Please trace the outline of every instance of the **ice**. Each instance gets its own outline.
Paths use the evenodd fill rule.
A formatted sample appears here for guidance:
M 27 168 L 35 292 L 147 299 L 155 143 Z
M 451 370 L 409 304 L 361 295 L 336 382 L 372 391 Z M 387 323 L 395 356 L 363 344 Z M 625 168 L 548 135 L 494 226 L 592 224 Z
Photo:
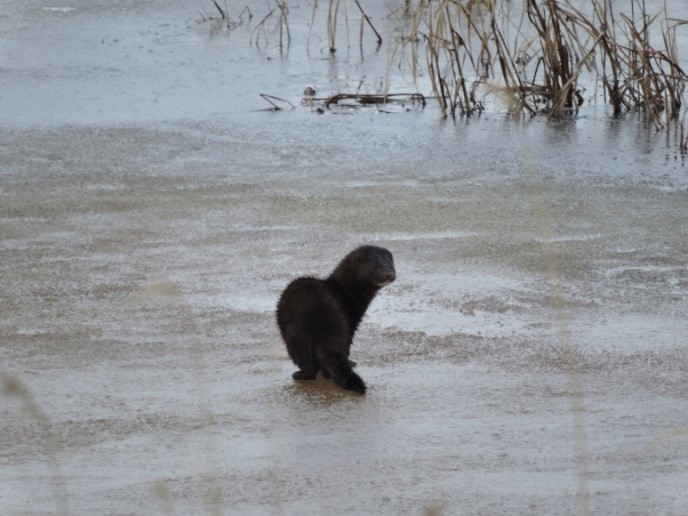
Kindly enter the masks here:
M 315 84 L 321 92 L 372 89 L 390 72 L 387 45 L 342 46 L 334 58 L 328 57 L 326 32 L 315 30 L 308 57 L 305 46 L 312 3 L 291 4 L 292 48 L 283 56 L 274 44 L 258 49 L 250 26 L 215 33 L 189 2 L 76 0 L 66 4 L 11 0 L 0 14 L 0 341 L 0 514 L 206 513 L 243 514 L 575 514 L 588 504 L 594 514 L 682 514 L 688 504 L 687 431 L 688 185 L 685 162 L 663 133 L 632 117 L 611 120 L 603 107 L 585 105 L 575 120 L 513 119 L 492 112 L 474 120 L 440 121 L 437 109 L 389 114 L 373 111 L 321 116 L 298 104 L 304 87 Z M 348 251 L 363 243 L 383 244 L 394 253 L 398 279 L 379 293 L 357 332 L 351 354 L 369 388 L 365 397 L 351 396 L 324 379 L 297 383 L 273 316 L 277 298 L 289 281 L 301 275 L 327 276 Z M 291 100 L 295 110 L 266 113 L 261 91 Z M 366 2 L 376 22 L 388 23 L 386 3 Z M 348 4 L 352 35 L 359 30 L 355 6 Z M 394 77 L 394 87 L 408 87 L 404 77 Z

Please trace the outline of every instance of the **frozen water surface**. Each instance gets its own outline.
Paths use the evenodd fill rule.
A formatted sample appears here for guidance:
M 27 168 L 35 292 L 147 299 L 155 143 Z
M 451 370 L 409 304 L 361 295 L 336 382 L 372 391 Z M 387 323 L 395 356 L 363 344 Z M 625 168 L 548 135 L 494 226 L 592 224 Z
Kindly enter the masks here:
M 686 514 L 688 474 L 688 319 L 688 172 L 667 137 L 631 118 L 611 120 L 602 108 L 586 104 L 576 119 L 515 121 L 495 112 L 467 122 L 442 122 L 433 108 L 393 114 L 365 110 L 352 115 L 318 115 L 305 108 L 270 114 L 257 93 L 273 94 L 299 105 L 302 89 L 313 84 L 324 93 L 374 87 L 385 78 L 389 50 L 366 41 L 362 60 L 357 42 L 328 60 L 324 32 L 315 29 L 308 58 L 305 47 L 312 4 L 293 4 L 290 13 L 293 42 L 288 56 L 280 57 L 273 32 L 260 50 L 250 45 L 251 26 L 213 34 L 188 2 L 8 1 L 0 12 L 0 314 L 0 351 L 3 388 L 0 398 L 0 514 L 72 513 L 375 514 L 576 514 Z M 365 397 L 350 396 L 323 379 L 296 384 L 272 312 L 281 289 L 297 275 L 326 275 L 349 249 L 365 241 L 387 246 L 394 254 L 399 278 L 374 301 L 351 352 L 370 390 Z M 381 3 L 370 12 L 382 27 L 389 8 Z M 391 76 L 396 89 L 408 87 L 403 77 Z

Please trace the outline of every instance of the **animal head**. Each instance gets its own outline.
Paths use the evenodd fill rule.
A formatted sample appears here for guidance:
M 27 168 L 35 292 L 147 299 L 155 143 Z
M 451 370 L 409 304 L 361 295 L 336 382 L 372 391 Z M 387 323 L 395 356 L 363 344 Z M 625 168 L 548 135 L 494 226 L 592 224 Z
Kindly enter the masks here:
M 381 288 L 390 284 L 395 280 L 396 275 L 392 253 L 385 248 L 370 245 L 366 245 L 358 248 L 350 253 L 349 258 L 351 264 L 356 272 L 357 279 L 360 284 L 366 284 Z

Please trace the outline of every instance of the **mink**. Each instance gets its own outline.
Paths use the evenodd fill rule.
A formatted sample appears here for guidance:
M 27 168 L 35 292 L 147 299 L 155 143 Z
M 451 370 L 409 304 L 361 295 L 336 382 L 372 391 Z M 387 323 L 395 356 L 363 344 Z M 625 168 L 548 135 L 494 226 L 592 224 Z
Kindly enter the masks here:
M 362 393 L 366 391 L 365 383 L 353 369 L 356 364 L 348 359 L 354 335 L 369 305 L 379 290 L 394 281 L 396 276 L 392 254 L 386 249 L 376 246 L 366 245 L 353 250 L 338 265 L 329 277 L 322 279 L 311 277 L 303 277 L 293 280 L 281 294 L 277 307 L 277 322 L 289 355 L 299 369 L 291 376 L 296 380 L 314 380 L 319 371 L 327 378 L 332 378 L 335 383 L 344 389 Z

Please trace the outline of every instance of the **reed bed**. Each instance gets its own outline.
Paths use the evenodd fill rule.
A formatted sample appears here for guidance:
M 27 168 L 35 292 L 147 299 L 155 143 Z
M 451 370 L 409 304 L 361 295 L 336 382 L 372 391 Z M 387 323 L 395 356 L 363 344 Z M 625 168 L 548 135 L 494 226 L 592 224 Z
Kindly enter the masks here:
M 614 116 L 632 112 L 641 113 L 660 130 L 676 123 L 682 150 L 688 150 L 688 137 L 683 127 L 687 117 L 684 99 L 688 76 L 680 64 L 676 31 L 688 21 L 672 18 L 666 0 L 658 12 L 648 12 L 645 0 L 627 0 L 626 4 L 607 0 L 403 0 L 388 16 L 393 25 L 392 33 L 401 35 L 388 44 L 397 46 L 393 53 L 409 67 L 418 94 L 436 101 L 442 116 L 449 117 L 478 115 L 485 110 L 488 99 L 495 98 L 513 115 L 545 114 L 556 117 L 574 114 L 584 102 L 608 104 Z M 379 48 L 384 41 L 361 0 L 329 0 L 321 4 L 313 0 L 307 44 L 308 51 L 317 19 L 326 20 L 327 50 L 334 57 L 338 44 L 338 34 L 344 22 L 349 37 L 349 12 L 360 14 L 359 44 L 363 50 L 364 28 L 370 27 Z M 253 30 L 257 47 L 261 38 L 267 43 L 268 33 L 277 34 L 280 51 L 287 52 L 291 41 L 286 0 L 273 0 L 274 5 Z M 213 1 L 225 26 L 235 23 L 217 2 Z M 421 87 L 421 77 L 430 79 Z M 277 20 L 269 32 L 269 21 Z
M 687 75 L 679 64 L 675 30 L 687 21 L 671 19 L 666 6 L 658 13 L 649 14 L 643 0 L 630 0 L 626 11 L 609 0 L 591 0 L 587 3 L 573 0 L 524 0 L 517 2 L 502 0 L 407 0 L 404 7 L 402 18 L 407 29 L 403 44 L 418 46 L 413 55 L 419 61 L 424 57 L 434 93 L 443 116 L 470 115 L 481 112 L 484 108 L 482 99 L 492 93 L 507 99 L 510 113 L 546 113 L 556 117 L 575 111 L 585 101 L 583 83 L 601 86 L 600 96 L 611 105 L 614 114 L 639 110 L 659 128 L 681 118 Z M 418 42 L 426 43 L 422 49 Z

